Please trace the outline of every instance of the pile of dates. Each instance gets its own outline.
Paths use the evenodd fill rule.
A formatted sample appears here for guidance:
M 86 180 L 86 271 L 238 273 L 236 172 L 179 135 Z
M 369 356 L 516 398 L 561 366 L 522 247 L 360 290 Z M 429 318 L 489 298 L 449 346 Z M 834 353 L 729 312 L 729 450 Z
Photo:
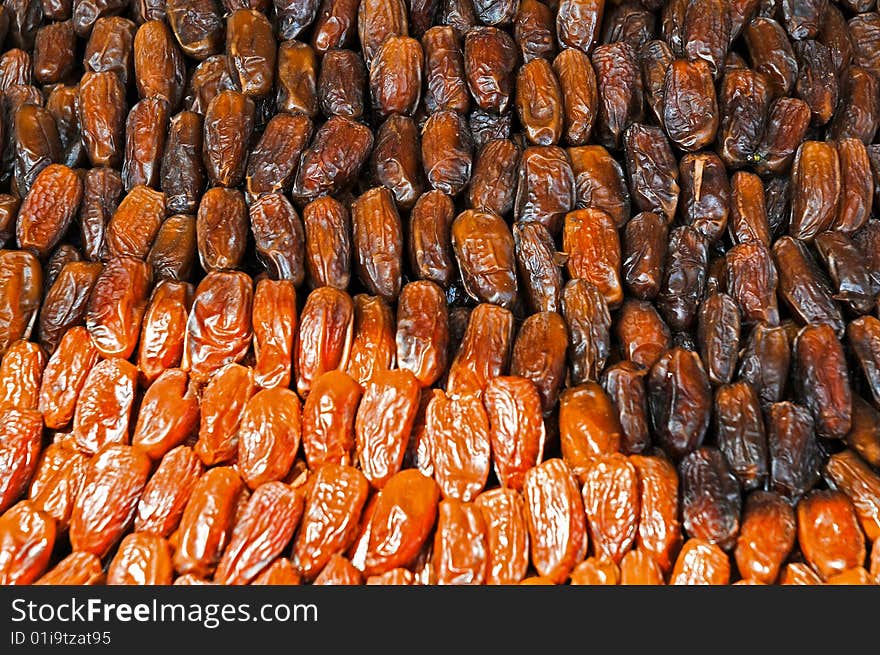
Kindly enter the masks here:
M 0 4 L 0 573 L 1 584 L 861 584 L 880 583 L 880 16 L 873 0 L 4 0 Z

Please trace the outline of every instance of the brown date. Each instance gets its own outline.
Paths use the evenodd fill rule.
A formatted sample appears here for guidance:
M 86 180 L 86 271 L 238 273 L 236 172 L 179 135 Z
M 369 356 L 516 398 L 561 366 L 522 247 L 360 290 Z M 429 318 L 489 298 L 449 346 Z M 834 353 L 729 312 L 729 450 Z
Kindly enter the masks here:
M 840 309 L 834 301 L 830 287 L 820 272 L 812 256 L 803 242 L 785 235 L 774 243 L 772 250 L 779 277 L 779 295 L 799 323 L 804 324 L 822 323 L 832 326 L 838 335 L 843 335 L 844 323 Z
M 252 334 L 251 307 L 253 296 L 253 281 L 244 273 L 233 271 L 210 272 L 199 284 L 194 295 L 192 308 L 187 321 L 182 368 L 189 372 L 191 378 L 198 383 L 206 382 L 212 373 L 227 363 L 240 361 L 248 351 Z
M 191 284 L 169 280 L 162 280 L 154 289 L 143 321 L 138 350 L 138 365 L 141 382 L 148 386 L 165 370 L 179 366 L 182 358 L 185 330 L 188 314 L 192 301 L 193 290 Z
M 161 460 L 165 454 L 197 433 L 199 421 L 199 401 L 196 388 L 190 384 L 187 374 L 179 369 L 172 368 L 164 371 L 145 392 L 141 400 L 138 415 L 131 442 L 155 461 Z
M 479 151 L 469 184 L 468 201 L 471 208 L 504 216 L 510 213 L 514 206 L 517 177 L 519 166 L 520 151 L 514 142 L 508 139 L 495 139 L 484 145 Z
M 46 428 L 55 429 L 66 427 L 73 418 L 78 397 L 90 370 L 97 362 L 100 356 L 85 327 L 72 327 L 62 336 L 56 349 L 49 359 L 43 372 L 40 389 L 39 408 L 43 415 Z
M 715 394 L 715 428 L 717 445 L 726 458 L 733 473 L 745 490 L 763 487 L 769 472 L 767 443 L 759 398 L 753 387 L 747 383 L 742 381 L 720 387 Z
M 112 358 L 99 361 L 89 371 L 77 400 L 73 425 L 73 438 L 77 448 L 82 452 L 92 455 L 108 444 L 129 444 L 130 415 L 134 404 L 137 384 L 137 368 L 129 362 L 119 358 Z
M 735 559 L 741 576 L 770 585 L 777 580 L 782 565 L 793 548 L 796 535 L 796 522 L 794 512 L 788 502 L 776 493 L 756 490 L 747 497 L 735 552 Z
M 139 185 L 157 188 L 160 181 L 160 170 L 169 122 L 168 103 L 160 98 L 147 98 L 135 104 L 130 111 L 126 123 L 126 144 L 122 172 L 125 190 L 130 191 Z
M 525 475 L 523 491 L 526 519 L 530 537 L 531 560 L 538 573 L 556 583 L 561 583 L 567 580 L 574 566 L 584 559 L 589 541 L 583 502 L 576 483 L 567 465 L 560 459 L 550 459 L 529 470 Z
M 38 261 L 32 253 L 24 251 L 0 250 L 0 356 L 2 356 L 11 344 L 19 339 L 28 339 L 36 322 L 40 299 L 43 275 Z
M 194 216 L 183 214 L 179 214 L 168 217 L 161 225 L 148 255 L 147 260 L 152 267 L 155 277 L 160 280 L 180 280 L 188 278 L 195 259 L 197 247 L 196 221 Z
M 578 386 L 566 389 L 559 398 L 559 438 L 562 457 L 569 469 L 579 480 L 596 459 L 619 451 L 622 437 L 622 429 L 615 409 L 610 398 L 596 382 L 587 382 Z
M 488 548 L 485 522 L 479 508 L 474 503 L 448 498 L 439 503 L 436 529 L 434 537 L 431 562 L 434 584 L 449 585 L 483 584 L 486 579 L 488 564 Z
M 204 270 L 209 271 L 237 268 L 243 258 L 247 235 L 247 209 L 243 195 L 239 190 L 220 187 L 213 187 L 204 193 L 200 200 L 196 220 L 197 243 L 200 262 Z M 259 246 L 263 246 L 263 225 L 271 222 L 269 209 L 270 201 L 264 196 L 252 206 L 251 215 L 256 216 L 257 220 L 252 219 Z
M 110 258 L 127 257 L 144 260 L 148 254 L 165 216 L 165 197 L 163 193 L 144 185 L 139 185 L 132 188 L 122 199 L 107 225 L 105 238 Z
M 175 111 L 183 99 L 186 74 L 184 59 L 170 29 L 163 20 L 151 20 L 142 24 L 138 29 L 133 42 L 133 55 L 135 78 L 141 99 L 155 97 L 163 99 L 168 103 L 170 111 Z
M 202 155 L 205 168 L 211 182 L 217 185 L 230 187 L 239 185 L 245 179 L 246 153 L 254 127 L 255 105 L 253 100 L 240 92 L 232 90 L 223 90 L 212 99 L 205 112 L 202 146 Z
M 314 119 L 318 111 L 319 93 L 317 85 L 318 63 L 314 50 L 307 44 L 296 41 L 286 41 L 278 44 L 277 61 L 277 93 L 276 104 L 279 111 Z M 247 40 L 239 44 L 240 52 L 237 62 L 241 70 L 239 74 L 239 84 L 247 95 L 257 98 L 271 94 L 274 63 L 276 58 L 274 41 L 269 33 L 268 22 L 261 15 L 259 27 L 249 34 L 243 32 L 242 37 Z
M 517 55 L 515 43 L 508 33 L 494 27 L 475 27 L 467 32 L 464 39 L 464 67 L 468 86 L 478 107 L 486 111 L 500 114 L 505 112 L 509 106 L 514 88 L 514 73 L 517 63 Z
M 630 44 L 623 42 L 615 42 L 598 46 L 592 53 L 591 60 L 596 77 L 598 92 L 598 107 L 594 135 L 599 144 L 610 149 L 619 149 L 625 131 L 629 125 L 641 121 L 644 117 L 641 75 L 637 53 Z M 573 0 L 579 2 L 584 0 Z
M 852 395 L 845 356 L 841 343 L 830 326 L 823 324 L 806 326 L 799 332 L 795 341 L 794 352 L 795 365 L 794 378 L 797 382 L 798 400 L 809 409 L 814 419 L 817 436 L 841 439 L 850 431 Z
M 351 339 L 350 352 L 345 370 L 363 387 L 376 372 L 392 369 L 396 359 L 395 319 L 389 306 L 381 297 L 358 294 L 354 299 L 353 338 Z
M 664 215 L 670 223 L 675 215 L 679 199 L 678 169 L 668 140 L 660 128 L 634 122 L 626 130 L 623 136 L 626 165 L 635 205 L 641 211 L 656 211 Z
M 524 474 L 540 461 L 544 450 L 545 430 L 541 414 L 540 397 L 534 384 L 525 378 L 501 376 L 491 379 L 486 386 L 483 400 L 489 420 L 489 431 L 495 472 L 503 486 L 518 490 L 522 487 Z
M 422 129 L 421 156 L 426 178 L 429 184 L 435 189 L 452 196 L 458 195 L 467 184 L 471 176 L 473 149 L 473 138 L 467 122 L 464 117 L 452 110 L 442 110 L 432 114 L 425 123 Z
M 873 541 L 880 537 L 880 478 L 864 460 L 851 450 L 845 450 L 831 456 L 825 466 L 824 477 L 831 487 L 844 493 L 852 504 L 867 539 Z
M 75 500 L 70 521 L 69 538 L 74 551 L 86 551 L 103 558 L 131 527 L 137 508 L 137 504 L 150 473 L 150 461 L 147 455 L 135 448 L 120 444 L 108 444 L 93 456 L 86 465 L 81 488 Z
M 811 489 L 819 481 L 820 453 L 815 434 L 814 421 L 808 410 L 803 407 L 790 402 L 778 402 L 769 406 L 766 419 L 768 446 L 770 461 L 770 488 L 789 499 L 796 499 Z
M 71 327 L 84 324 L 87 308 L 88 298 L 95 283 L 103 268 L 100 263 L 73 261 L 64 265 L 54 282 L 45 295 L 38 319 L 40 344 L 51 354 L 65 334 Z
M 304 405 L 302 417 L 302 438 L 304 453 L 310 469 L 316 470 L 326 463 L 330 463 L 347 466 L 353 463 L 356 443 L 355 430 L 355 419 L 362 394 L 361 388 L 357 381 L 344 372 L 335 370 L 326 372 L 317 379 Z
M 230 362 L 213 374 L 202 392 L 200 403 L 200 417 L 199 438 L 195 445 L 195 451 L 206 466 L 229 462 L 235 458 L 238 447 L 238 430 L 246 405 L 256 388 L 253 369 Z
M 354 426 L 355 440 L 360 468 L 373 487 L 382 488 L 401 468 L 419 406 L 420 392 L 419 382 L 411 371 L 405 369 L 376 372 L 365 385 L 364 392 L 357 410 Z
M 626 456 L 621 454 L 613 454 L 594 460 L 584 473 L 582 493 L 592 547 L 596 557 L 612 560 L 617 565 L 635 542 L 640 511 L 639 486 L 636 469 Z
M 508 488 L 498 488 L 479 494 L 474 503 L 481 512 L 485 527 L 487 569 L 485 583 L 490 584 L 511 584 L 521 581 L 526 574 L 529 558 L 529 536 L 525 516 L 525 509 L 522 496 L 517 492 Z
M 320 287 L 309 294 L 300 316 L 299 330 L 294 353 L 297 392 L 304 398 L 308 395 L 312 383 L 326 371 L 336 369 L 344 369 L 349 359 L 349 354 L 352 346 L 354 307 L 351 297 L 346 293 L 330 287 Z
M 467 210 L 458 215 L 452 225 L 452 243 L 465 289 L 470 296 L 479 302 L 494 303 L 506 308 L 512 308 L 517 299 L 518 290 L 515 265 L 514 240 L 506 223 L 498 215 L 474 210 Z
M 369 190 L 360 196 L 351 204 L 352 242 L 354 253 L 355 268 L 361 281 L 370 292 L 390 301 L 399 295 L 402 284 L 403 242 L 403 230 L 392 192 L 387 187 L 381 186 Z
M 166 538 L 171 536 L 177 528 L 186 505 L 198 480 L 204 472 L 204 467 L 192 449 L 187 446 L 178 446 L 164 455 L 146 485 L 138 503 L 134 523 L 134 531 L 139 532 L 149 532 Z
M 628 221 L 624 231 L 621 257 L 623 282 L 627 290 L 640 300 L 653 300 L 660 291 L 663 274 L 668 229 L 665 217 L 653 212 L 641 212 Z
M 566 373 L 566 354 L 568 339 L 566 323 L 557 312 L 543 312 L 531 315 L 520 326 L 513 348 L 510 364 L 510 374 L 531 380 L 535 385 L 540 395 L 543 414 L 547 414 L 554 407 Z
M 293 199 L 311 200 L 325 193 L 335 193 L 341 190 L 354 180 L 363 164 L 365 163 L 373 145 L 373 137 L 368 127 L 342 116 L 332 116 L 317 131 L 309 147 L 302 153 L 292 191 Z
M 449 368 L 445 391 L 453 396 L 475 394 L 484 390 L 489 379 L 506 373 L 509 364 L 514 332 L 514 317 L 510 311 L 490 303 L 481 303 L 471 312 L 457 352 Z
M 702 442 L 710 421 L 712 400 L 709 380 L 697 353 L 677 347 L 666 352 L 652 367 L 648 381 L 649 404 L 656 437 L 665 450 L 678 459 L 698 447 Z
M 556 146 L 530 146 L 524 150 L 521 156 L 515 204 L 515 216 L 518 221 L 526 222 L 533 221 L 541 223 L 555 237 L 561 229 L 565 214 L 574 209 L 576 197 L 575 179 L 571 164 L 565 150 Z
M 45 258 L 67 230 L 73 219 L 84 193 L 79 176 L 72 169 L 60 164 L 50 164 L 37 174 L 30 189 L 25 196 L 18 214 L 16 230 L 18 247 L 30 250 L 40 257 Z

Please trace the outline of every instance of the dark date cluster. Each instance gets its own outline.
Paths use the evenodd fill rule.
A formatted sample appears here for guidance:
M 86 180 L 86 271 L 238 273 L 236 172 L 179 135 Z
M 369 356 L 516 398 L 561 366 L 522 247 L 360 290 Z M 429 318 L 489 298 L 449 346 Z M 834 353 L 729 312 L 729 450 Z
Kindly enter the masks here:
M 822 584 L 880 584 L 880 9 L 870 0 L 1 0 L 0 22 L 0 584 Z

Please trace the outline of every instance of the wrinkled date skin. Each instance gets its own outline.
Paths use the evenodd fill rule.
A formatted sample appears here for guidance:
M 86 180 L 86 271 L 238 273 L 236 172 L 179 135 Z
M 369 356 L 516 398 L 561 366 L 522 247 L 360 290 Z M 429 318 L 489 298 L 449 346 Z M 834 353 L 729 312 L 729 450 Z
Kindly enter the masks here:
M 500 488 L 487 491 L 479 495 L 474 503 L 481 512 L 485 528 L 487 555 L 486 584 L 514 584 L 519 582 L 525 577 L 529 560 L 529 535 L 525 515 L 525 508 L 523 498 L 517 491 L 509 488 Z
M 17 243 L 20 248 L 30 250 L 39 257 L 45 258 L 67 230 L 73 219 L 82 198 L 83 187 L 79 177 L 73 170 L 60 164 L 50 164 L 37 175 L 20 208 L 17 221 Z
M 353 338 L 350 345 L 350 354 L 344 367 L 347 373 L 357 381 L 362 388 L 378 372 L 392 369 L 396 358 L 395 321 L 394 316 L 389 306 L 381 297 L 358 294 L 354 299 Z
M 296 388 L 301 397 L 307 397 L 313 383 L 326 371 L 345 368 L 352 345 L 354 306 L 352 299 L 347 293 L 330 287 L 320 287 L 309 294 L 300 317 L 299 331 L 295 349 Z
M 111 444 L 129 444 L 130 417 L 134 403 L 137 384 L 137 370 L 135 366 L 119 357 L 100 361 L 92 367 L 87 376 L 77 400 L 73 426 L 73 437 L 78 450 L 91 455 L 100 450 L 103 446 Z
M 438 509 L 437 527 L 434 538 L 432 556 L 433 581 L 440 585 L 484 584 L 488 565 L 488 549 L 485 523 L 481 512 L 475 503 L 466 503 L 453 499 L 445 499 L 440 502 Z
M 615 409 L 610 398 L 597 382 L 587 382 L 576 387 L 570 387 L 563 392 L 559 399 L 559 438 L 563 460 L 579 479 L 596 459 L 617 452 L 620 447 L 622 429 Z
M 676 585 L 725 585 L 730 583 L 730 560 L 724 551 L 718 546 L 698 538 L 691 538 L 686 541 L 680 552 L 671 575 L 669 583 Z
M 319 467 L 310 487 L 300 527 L 293 545 L 293 558 L 297 568 L 306 580 L 311 580 L 321 575 L 340 553 L 348 549 L 357 537 L 359 521 L 369 493 L 368 481 L 360 471 L 350 466 L 331 463 Z
M 376 498 L 371 509 L 367 509 L 368 516 L 361 526 L 361 531 L 355 544 L 356 556 L 353 562 L 366 576 L 378 575 L 399 567 L 410 565 L 418 555 L 423 545 L 429 537 L 437 516 L 440 491 L 436 482 L 416 470 L 406 469 L 391 477 Z
M 0 430 L 0 462 L 3 466 L 4 474 L 0 487 L 0 512 L 4 512 L 22 496 L 37 468 L 42 438 L 42 429 L 39 413 L 34 410 L 14 408 L 5 404 L 0 411 L 0 419 L 2 423 Z
M 509 229 L 502 219 L 496 215 L 490 213 L 468 210 L 458 216 L 452 224 L 452 243 L 465 287 L 469 295 L 479 302 L 492 302 L 508 309 L 512 307 L 517 298 L 518 291 L 515 262 L 514 241 Z
M 717 545 L 726 550 L 732 549 L 740 528 L 741 496 L 739 484 L 731 471 L 723 454 L 718 450 L 711 447 L 703 447 L 685 456 L 679 467 L 681 486 L 681 503 L 684 529 L 691 538 L 698 538 Z
M 735 552 L 735 559 L 741 575 L 746 578 L 767 584 L 771 584 L 776 581 L 781 567 L 794 545 L 796 534 L 796 522 L 793 508 L 779 495 L 772 492 L 756 490 L 747 497 L 745 505 Z
M 276 387 L 259 391 L 247 402 L 239 427 L 238 444 L 238 468 L 242 478 L 252 490 L 267 482 L 284 479 L 292 467 L 301 439 L 302 426 L 301 419 L 302 410 L 300 401 L 296 394 L 289 389 Z
M 342 116 L 333 116 L 326 121 L 316 133 L 310 146 L 302 153 L 292 191 L 294 198 L 306 200 L 311 200 L 325 193 L 335 194 L 352 182 L 365 162 L 373 146 L 373 135 L 367 127 Z
M 88 457 L 59 443 L 53 443 L 44 449 L 31 482 L 28 497 L 39 509 L 55 519 L 58 531 L 64 531 L 68 528 L 75 500 L 81 488 L 86 465 L 90 461 Z
M 534 384 L 527 379 L 510 376 L 503 376 L 490 379 L 485 390 L 483 400 L 488 417 L 494 467 L 502 486 L 521 490 L 525 473 L 539 462 L 542 456 L 546 436 L 541 410 L 540 397 Z
M 199 421 L 199 403 L 196 390 L 190 385 L 187 374 L 179 369 L 167 369 L 151 385 L 142 398 L 132 438 L 132 445 L 136 446 L 157 462 L 169 451 L 182 443 L 197 432 Z
M 562 269 L 559 263 L 561 258 L 557 253 L 553 238 L 544 226 L 537 222 L 516 222 L 513 228 L 513 235 L 517 269 L 523 289 L 523 294 L 531 310 L 536 311 L 558 312 L 561 308 L 563 280 Z
M 476 394 L 484 389 L 489 379 L 506 373 L 509 365 L 514 329 L 514 318 L 511 312 L 494 304 L 482 303 L 471 312 L 459 349 L 450 366 L 445 391 L 451 395 L 461 395 Z
M 288 387 L 292 377 L 292 360 L 293 342 L 297 327 L 296 292 L 294 285 L 290 280 L 276 280 L 261 279 L 256 286 L 252 311 L 253 342 L 255 381 L 258 386 L 264 388 Z
M 72 261 L 65 264 L 46 293 L 40 310 L 38 323 L 40 344 L 49 353 L 54 352 L 60 341 L 69 330 L 84 323 L 90 294 L 103 268 L 100 263 Z
M 585 471 L 582 493 L 592 547 L 597 557 L 607 559 L 619 564 L 625 554 L 635 542 L 640 509 L 639 487 L 636 469 L 626 456 L 618 453 L 597 460 Z
M 532 315 L 523 322 L 518 332 L 511 357 L 510 374 L 531 380 L 535 384 L 541 399 L 542 410 L 546 415 L 555 405 L 566 374 L 566 347 L 568 340 L 567 327 L 562 317 L 557 312 L 545 312 Z
M 569 340 L 569 356 L 571 381 L 576 384 L 590 380 L 597 380 L 610 353 L 610 332 L 611 320 L 608 305 L 599 288 L 584 279 L 575 278 L 564 287 L 562 298 L 562 312 L 568 326 Z
M 849 450 L 844 450 L 831 456 L 826 465 L 824 475 L 830 486 L 843 492 L 849 499 L 855 510 L 865 534 L 869 540 L 876 540 L 880 534 L 880 486 L 880 478 L 860 456 Z
M 175 541 L 177 545 L 173 558 L 174 569 L 180 575 L 188 573 L 204 578 L 212 574 L 230 540 L 238 506 L 242 498 L 245 487 L 237 472 L 230 467 L 217 467 L 209 470 L 198 480 L 184 509 Z
M 253 130 L 255 106 L 252 99 L 234 90 L 223 90 L 213 98 L 208 106 L 205 114 L 202 153 L 205 169 L 210 180 L 215 184 L 228 187 L 240 185 L 247 170 L 245 152 Z
M 146 308 L 152 273 L 149 265 L 137 259 L 125 256 L 114 258 L 107 262 L 92 288 L 88 303 L 85 323 L 94 344 L 102 356 L 126 359 L 132 355 L 137 344 L 142 320 Z
M 851 424 L 852 398 L 850 383 L 843 349 L 832 328 L 827 325 L 811 325 L 802 329 L 796 338 L 794 350 L 795 366 L 795 378 L 798 382 L 799 400 L 812 412 L 818 436 L 841 439 L 849 432 Z
M 376 187 L 363 194 L 351 205 L 352 239 L 355 267 L 360 279 L 370 292 L 390 302 L 399 295 L 402 284 L 403 242 L 403 230 L 392 192 L 387 187 Z
M 349 375 L 341 371 L 328 371 L 317 379 L 304 405 L 302 419 L 303 428 L 302 437 L 304 452 L 310 469 L 316 470 L 326 463 L 332 463 L 346 466 L 354 462 L 355 436 L 355 419 L 362 393 L 360 385 Z
M 24 585 L 31 584 L 45 572 L 49 564 L 56 537 L 56 525 L 52 518 L 40 510 L 31 501 L 23 500 L 0 516 L 0 549 L 4 554 L 3 560 L 0 564 L 0 585 Z
M 144 316 L 138 350 L 138 365 L 141 382 L 148 385 L 155 381 L 164 370 L 178 367 L 182 359 L 185 331 L 188 313 L 192 303 L 193 289 L 189 283 L 168 280 L 163 280 L 155 288 Z
M 303 513 L 304 493 L 281 482 L 268 482 L 258 487 L 250 497 L 235 524 L 229 542 L 218 564 L 214 580 L 222 584 L 247 584 L 259 575 L 287 546 L 300 522 Z
M 187 321 L 182 368 L 187 371 L 193 380 L 200 383 L 206 382 L 212 373 L 227 363 L 241 361 L 250 346 L 252 331 L 251 308 L 253 296 L 253 283 L 250 277 L 240 272 L 223 271 L 209 273 L 199 284 L 195 292 L 192 307 Z
M 790 402 L 781 402 L 770 405 L 767 415 L 767 426 L 768 448 L 770 459 L 770 485 L 773 490 L 790 499 L 796 499 L 813 487 L 819 481 L 820 453 L 815 434 L 814 422 L 810 414 L 805 408 Z
M 825 581 L 832 576 L 854 567 L 862 565 L 866 556 L 865 540 L 858 523 L 857 517 L 852 505 L 845 495 L 838 491 L 818 490 L 811 493 L 800 501 L 797 506 L 798 540 L 802 552 L 809 563 Z
M 82 326 L 72 328 L 65 333 L 55 351 L 49 359 L 42 373 L 39 395 L 39 409 L 43 414 L 45 426 L 52 429 L 64 428 L 72 420 L 78 396 L 89 372 L 99 358 L 99 353 L 92 343 L 87 330 Z
M 440 287 L 429 281 L 417 281 L 406 285 L 398 298 L 396 344 L 397 348 L 396 361 L 399 368 L 411 371 L 423 387 L 430 387 L 442 376 L 447 364 L 449 335 L 448 315 L 445 297 Z
M 170 537 L 177 528 L 186 505 L 198 480 L 204 472 L 204 467 L 191 447 L 183 445 L 170 450 L 161 460 L 146 485 L 138 503 L 134 523 L 134 531 L 153 533 L 162 537 Z
M 718 447 L 725 456 L 734 474 L 744 489 L 748 490 L 763 487 L 769 471 L 768 461 L 767 444 L 759 397 L 754 388 L 746 382 L 739 381 L 735 383 L 721 386 L 716 390 L 714 406 L 716 439 Z
M 236 456 L 238 445 L 238 429 L 247 403 L 256 389 L 253 368 L 231 363 L 221 368 L 213 374 L 201 393 L 199 437 L 195 445 L 195 451 L 206 466 L 228 462 Z
M 440 393 L 432 398 L 427 408 L 426 432 L 432 459 L 435 478 L 444 497 L 457 499 L 467 502 L 472 501 L 483 490 L 489 474 L 491 441 L 489 420 L 480 397 L 474 394 L 460 395 L 454 398 Z
M 362 471 L 373 487 L 381 488 L 401 469 L 407 446 L 419 406 L 420 386 L 416 377 L 409 370 L 377 371 L 366 384 L 357 412 L 354 426 L 358 460 Z
M 39 345 L 25 341 L 18 341 L 9 348 L 0 363 L 0 406 L 6 405 L 21 409 L 37 409 L 43 371 L 46 365 L 46 355 Z
M 117 444 L 109 444 L 94 455 L 86 466 L 81 489 L 75 500 L 70 522 L 69 537 L 74 550 L 90 552 L 103 558 L 130 527 L 134 519 L 138 501 L 150 474 L 150 461 L 146 454 L 133 447 Z
M 133 533 L 126 536 L 120 544 L 116 554 L 108 566 L 106 584 L 111 585 L 170 585 L 173 579 L 172 550 L 168 541 L 157 535 L 146 533 Z
M 560 459 L 550 459 L 528 471 L 524 479 L 523 491 L 527 524 L 529 528 L 531 560 L 540 575 L 548 578 L 555 583 L 561 583 L 567 580 L 574 566 L 582 560 L 587 550 L 588 537 L 583 500 L 568 466 Z
M 645 380 L 648 370 L 637 364 L 627 361 L 622 361 L 606 369 L 602 377 L 601 384 L 617 411 L 621 427 L 621 451 L 627 454 L 642 453 L 647 451 L 651 442 L 647 395 Z
M 609 308 L 616 309 L 623 300 L 623 289 L 620 278 L 621 256 L 621 249 L 616 227 L 611 216 L 605 212 L 596 208 L 574 210 L 566 215 L 563 231 L 563 248 L 568 257 L 567 268 L 571 278 L 582 278 L 594 284 L 601 292 Z
M 652 368 L 648 380 L 649 403 L 656 437 L 665 450 L 675 457 L 681 457 L 702 444 L 711 417 L 712 399 L 709 380 L 697 354 L 677 346 L 664 354 Z

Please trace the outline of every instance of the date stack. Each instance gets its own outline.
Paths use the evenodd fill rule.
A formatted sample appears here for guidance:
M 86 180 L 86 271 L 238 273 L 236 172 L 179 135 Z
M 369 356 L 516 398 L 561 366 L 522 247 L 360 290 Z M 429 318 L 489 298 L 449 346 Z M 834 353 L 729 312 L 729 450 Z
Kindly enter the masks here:
M 0 15 L 0 584 L 877 584 L 880 578 L 880 14 L 873 0 L 2 0 Z

